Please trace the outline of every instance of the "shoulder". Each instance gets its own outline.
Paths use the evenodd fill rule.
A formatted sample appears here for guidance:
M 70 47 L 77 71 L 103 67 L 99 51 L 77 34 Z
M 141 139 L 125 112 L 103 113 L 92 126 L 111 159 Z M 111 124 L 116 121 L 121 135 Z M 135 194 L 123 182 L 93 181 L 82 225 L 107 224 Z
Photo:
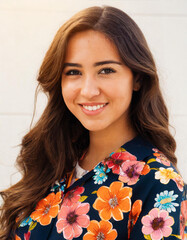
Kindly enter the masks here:
M 138 187 L 138 189 L 145 188 L 153 188 L 167 190 L 172 189 L 183 193 L 184 184 L 183 180 L 177 170 L 165 155 L 149 142 L 138 136 L 131 141 L 125 144 L 119 149 L 111 154 L 109 158 L 105 162 L 106 166 L 111 169 L 113 173 L 119 175 L 119 180 L 130 186 L 134 188 Z

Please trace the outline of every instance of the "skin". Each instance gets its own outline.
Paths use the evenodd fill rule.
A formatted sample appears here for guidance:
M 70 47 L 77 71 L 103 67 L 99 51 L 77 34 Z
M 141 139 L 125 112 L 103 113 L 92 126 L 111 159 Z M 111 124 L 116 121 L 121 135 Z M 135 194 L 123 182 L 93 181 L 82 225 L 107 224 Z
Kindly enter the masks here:
M 61 87 L 62 85 L 62 95 L 68 108 L 82 124 L 85 128 L 89 130 L 90 136 L 90 144 L 85 158 L 81 161 L 80 165 L 85 169 L 89 170 L 93 168 L 97 163 L 101 161 L 111 153 L 122 145 L 136 136 L 136 133 L 130 124 L 129 115 L 129 108 L 131 101 L 133 91 L 139 90 L 139 82 L 135 81 L 131 70 L 122 62 L 117 49 L 113 42 L 106 38 L 105 34 L 92 30 L 89 30 L 77 33 L 71 37 L 67 45 L 64 68 L 63 69 Z M 84 110 L 83 105 L 89 106 L 107 104 L 98 110 L 94 111 Z

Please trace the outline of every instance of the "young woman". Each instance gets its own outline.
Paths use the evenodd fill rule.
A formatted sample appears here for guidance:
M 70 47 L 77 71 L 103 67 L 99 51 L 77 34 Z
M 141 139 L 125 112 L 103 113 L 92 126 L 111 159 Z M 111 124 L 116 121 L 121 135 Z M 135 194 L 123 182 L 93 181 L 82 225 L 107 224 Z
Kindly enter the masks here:
M 36 239 L 81 239 L 85 240 L 144 239 L 158 240 L 163 239 L 181 239 L 184 231 L 185 211 L 185 199 L 183 187 L 183 181 L 176 169 L 175 142 L 168 129 L 168 113 L 159 86 L 159 82 L 154 61 L 143 34 L 133 20 L 121 10 L 111 7 L 91 7 L 80 12 L 74 16 L 59 29 L 43 61 L 38 78 L 39 85 L 48 96 L 48 103 L 41 118 L 30 132 L 23 138 L 21 151 L 18 157 L 17 162 L 23 177 L 18 183 L 1 193 L 4 200 L 1 216 L 1 239 L 31 240 Z

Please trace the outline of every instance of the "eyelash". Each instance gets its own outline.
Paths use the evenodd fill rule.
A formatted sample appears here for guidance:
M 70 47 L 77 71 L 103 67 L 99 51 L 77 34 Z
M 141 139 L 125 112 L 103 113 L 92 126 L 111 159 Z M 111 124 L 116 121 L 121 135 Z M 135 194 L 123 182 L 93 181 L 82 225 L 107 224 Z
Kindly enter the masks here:
M 70 75 L 72 76 L 75 75 L 81 75 L 80 71 L 78 70 L 72 70 L 74 69 L 68 71 L 64 74 L 68 76 Z
M 111 73 L 115 73 L 116 71 L 114 69 L 110 68 L 104 68 L 100 70 L 99 73 L 100 74 L 106 74 L 107 75 Z M 72 75 L 70 76 L 77 75 L 81 75 L 81 72 L 79 70 L 75 70 L 73 69 L 68 71 L 64 74 L 66 75 L 69 76 Z M 104 73 L 101 72 L 104 71 Z
M 114 69 L 110 68 L 103 68 L 102 71 L 101 69 L 99 73 L 103 74 L 103 73 L 100 72 L 105 71 L 104 73 L 105 74 L 115 73 L 116 71 Z

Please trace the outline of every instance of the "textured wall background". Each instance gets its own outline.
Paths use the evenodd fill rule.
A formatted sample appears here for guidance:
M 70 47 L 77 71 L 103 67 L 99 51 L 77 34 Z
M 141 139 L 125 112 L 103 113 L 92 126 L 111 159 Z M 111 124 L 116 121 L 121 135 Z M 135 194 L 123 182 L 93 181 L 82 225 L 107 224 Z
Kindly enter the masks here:
M 187 62 L 186 64 L 187 54 L 186 44 L 187 40 L 187 0 L 78 0 L 9 0 L 0 0 L 0 190 L 15 182 L 21 177 L 14 166 L 15 159 L 19 152 L 19 145 L 23 136 L 29 129 L 32 116 L 37 73 L 43 58 L 58 28 L 70 17 L 77 11 L 90 6 L 99 5 L 111 5 L 120 8 L 129 14 L 138 24 L 144 33 L 155 58 L 163 91 L 170 113 L 170 120 L 176 131 L 172 130 L 177 142 L 177 146 L 178 166 L 186 182 L 187 158 L 186 146 L 187 140 L 187 110 L 186 106 L 187 98 L 186 89 L 187 85 L 186 76 Z M 38 99 L 36 116 L 35 120 L 39 117 L 46 102 L 46 98 L 41 94 Z

